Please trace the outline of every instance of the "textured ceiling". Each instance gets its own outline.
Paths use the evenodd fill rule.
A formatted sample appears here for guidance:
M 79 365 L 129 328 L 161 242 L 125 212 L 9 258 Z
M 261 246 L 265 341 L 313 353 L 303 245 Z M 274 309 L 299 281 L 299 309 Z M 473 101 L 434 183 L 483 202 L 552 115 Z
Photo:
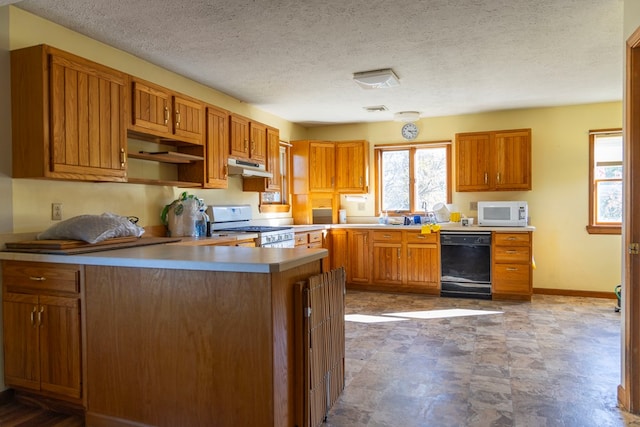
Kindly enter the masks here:
M 293 122 L 310 125 L 392 120 L 394 112 L 415 110 L 427 117 L 519 108 L 622 100 L 623 0 L 262 0 L 91 0 L 0 0 L 0 5 L 14 3 L 18 7 L 152 62 Z M 401 80 L 400 87 L 380 90 L 363 90 L 351 80 L 353 72 L 392 67 Z M 362 107 L 385 105 L 390 111 L 370 113 Z

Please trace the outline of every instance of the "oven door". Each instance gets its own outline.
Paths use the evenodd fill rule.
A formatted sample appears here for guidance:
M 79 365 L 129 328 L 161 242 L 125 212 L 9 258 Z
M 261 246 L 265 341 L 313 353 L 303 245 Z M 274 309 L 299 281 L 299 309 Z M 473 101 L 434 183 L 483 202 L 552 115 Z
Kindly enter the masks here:
M 491 299 L 491 233 L 484 232 L 482 233 L 441 233 L 441 296 L 452 297 L 465 297 Z

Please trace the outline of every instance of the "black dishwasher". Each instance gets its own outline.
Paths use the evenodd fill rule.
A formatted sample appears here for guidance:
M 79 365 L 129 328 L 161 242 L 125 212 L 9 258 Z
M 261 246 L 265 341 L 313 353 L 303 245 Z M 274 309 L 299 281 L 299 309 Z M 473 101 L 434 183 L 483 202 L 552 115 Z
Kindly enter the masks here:
M 465 232 L 441 231 L 441 296 L 448 297 L 457 297 L 487 299 L 491 299 L 491 232 Z

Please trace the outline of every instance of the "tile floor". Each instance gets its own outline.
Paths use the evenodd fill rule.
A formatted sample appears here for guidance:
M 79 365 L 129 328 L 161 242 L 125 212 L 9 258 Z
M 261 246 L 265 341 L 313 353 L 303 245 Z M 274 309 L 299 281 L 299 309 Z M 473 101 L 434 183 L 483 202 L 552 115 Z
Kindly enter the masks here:
M 348 291 L 346 301 L 347 320 L 346 325 L 346 388 L 330 411 L 325 426 L 336 427 L 374 426 L 397 427 L 428 426 L 526 426 L 577 427 L 640 426 L 640 419 L 618 409 L 616 396 L 620 372 L 620 314 L 614 311 L 615 300 L 535 295 L 531 303 L 444 298 Z

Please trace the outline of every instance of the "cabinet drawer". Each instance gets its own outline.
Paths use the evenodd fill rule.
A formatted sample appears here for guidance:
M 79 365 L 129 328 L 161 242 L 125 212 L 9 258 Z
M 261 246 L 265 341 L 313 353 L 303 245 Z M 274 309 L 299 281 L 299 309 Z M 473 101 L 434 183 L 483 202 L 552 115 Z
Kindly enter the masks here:
M 530 250 L 528 246 L 516 246 L 512 247 L 496 246 L 494 250 L 494 259 L 496 263 L 511 263 L 528 264 L 530 261 Z
M 314 231 L 308 233 L 308 242 L 311 243 L 322 242 L 322 231 Z
M 496 246 L 500 245 L 505 246 L 528 246 L 530 242 L 530 233 L 506 233 L 498 232 L 494 234 L 494 241 Z
M 406 234 L 407 239 L 407 243 L 437 243 L 439 238 L 439 234 L 435 233 L 423 234 L 418 231 L 407 231 Z
M 390 242 L 396 242 L 400 243 L 402 240 L 402 231 L 387 231 L 377 230 L 373 232 L 373 241 Z
M 308 244 L 308 248 L 322 248 L 322 242 L 313 242 Z
M 308 234 L 306 233 L 296 233 L 294 238 L 295 240 L 295 246 L 306 245 L 308 240 Z
M 4 261 L 2 267 L 3 286 L 6 288 L 21 288 L 39 291 L 54 291 L 72 293 L 80 293 L 80 280 L 79 278 L 80 266 L 76 265 L 44 263 Z
M 493 277 L 494 291 L 504 291 L 508 289 L 523 289 L 528 292 L 530 285 L 530 266 L 521 264 L 497 264 L 494 266 Z

